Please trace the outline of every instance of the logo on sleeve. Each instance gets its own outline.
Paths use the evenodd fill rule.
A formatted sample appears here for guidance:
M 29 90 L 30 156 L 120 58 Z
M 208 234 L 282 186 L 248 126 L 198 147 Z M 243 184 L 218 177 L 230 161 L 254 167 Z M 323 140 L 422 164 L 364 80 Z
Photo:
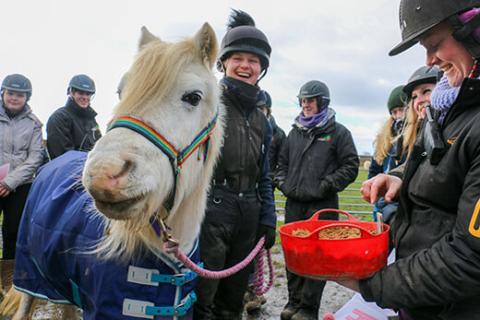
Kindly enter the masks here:
M 449 145 L 453 145 L 455 142 L 457 138 L 457 136 L 453 136 L 455 137 L 452 137 L 447 140 L 447 142 Z
M 480 238 L 480 222 L 478 218 L 480 210 L 480 200 L 478 200 L 474 209 L 474 211 L 471 218 L 469 226 L 469 233 L 473 236 L 479 238 Z

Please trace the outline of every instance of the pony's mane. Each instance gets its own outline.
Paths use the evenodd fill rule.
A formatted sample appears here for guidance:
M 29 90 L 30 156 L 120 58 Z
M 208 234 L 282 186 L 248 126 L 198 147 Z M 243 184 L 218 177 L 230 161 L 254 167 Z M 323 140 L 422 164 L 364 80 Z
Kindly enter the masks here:
M 175 83 L 174 79 L 176 79 L 183 68 L 197 59 L 194 42 L 190 39 L 175 43 L 169 43 L 158 40 L 155 40 L 147 44 L 140 52 L 129 72 L 128 80 L 124 90 L 124 95 L 116 108 L 115 113 L 116 116 L 131 114 L 140 115 L 147 108 L 150 101 L 160 99 L 170 92 Z

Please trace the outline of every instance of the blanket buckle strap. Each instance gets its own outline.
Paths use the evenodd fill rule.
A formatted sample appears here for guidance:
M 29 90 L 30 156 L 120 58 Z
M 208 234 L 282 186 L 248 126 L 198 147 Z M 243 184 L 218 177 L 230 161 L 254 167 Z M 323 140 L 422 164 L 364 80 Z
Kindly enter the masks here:
M 156 316 L 183 316 L 188 313 L 197 299 L 196 294 L 192 291 L 178 304 L 171 307 L 161 306 L 155 306 L 152 302 L 130 299 L 124 299 L 123 304 L 123 308 L 122 313 L 123 315 L 141 318 L 152 319 Z

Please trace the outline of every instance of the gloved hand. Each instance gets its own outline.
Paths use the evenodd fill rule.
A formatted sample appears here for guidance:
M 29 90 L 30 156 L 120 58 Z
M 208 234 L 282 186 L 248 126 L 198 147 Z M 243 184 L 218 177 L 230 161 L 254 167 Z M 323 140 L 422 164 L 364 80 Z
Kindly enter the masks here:
M 269 249 L 275 244 L 276 234 L 276 229 L 272 227 L 261 224 L 258 226 L 257 237 L 257 242 L 263 236 L 265 236 L 265 241 L 264 245 L 265 249 Z

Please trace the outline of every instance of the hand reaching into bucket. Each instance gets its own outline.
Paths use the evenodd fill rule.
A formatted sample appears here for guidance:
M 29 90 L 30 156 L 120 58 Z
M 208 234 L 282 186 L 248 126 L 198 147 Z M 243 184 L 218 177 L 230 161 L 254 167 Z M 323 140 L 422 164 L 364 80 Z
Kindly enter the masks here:
M 400 191 L 402 183 L 401 179 L 395 176 L 384 174 L 380 174 L 368 180 L 363 182 L 360 191 L 364 199 L 368 202 L 373 204 L 381 197 L 385 198 L 386 202 L 391 202 L 398 198 Z

